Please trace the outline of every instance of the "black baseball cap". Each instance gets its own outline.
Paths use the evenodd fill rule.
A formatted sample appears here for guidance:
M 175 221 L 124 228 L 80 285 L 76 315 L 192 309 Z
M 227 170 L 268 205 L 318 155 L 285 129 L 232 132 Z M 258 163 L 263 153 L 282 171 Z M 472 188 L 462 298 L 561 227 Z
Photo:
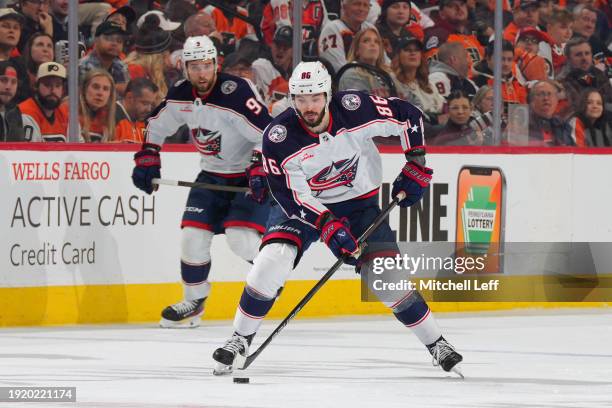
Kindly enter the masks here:
M 403 49 L 410 44 L 416 44 L 421 50 L 425 47 L 424 46 L 421 40 L 420 40 L 416 37 L 412 35 L 408 34 L 401 37 L 397 40 L 396 46 L 398 51 L 402 49 Z
M 126 36 L 129 34 L 123 30 L 121 26 L 113 22 L 109 21 L 104 21 L 98 26 L 95 32 L 95 37 L 99 37 L 101 35 L 120 34 Z

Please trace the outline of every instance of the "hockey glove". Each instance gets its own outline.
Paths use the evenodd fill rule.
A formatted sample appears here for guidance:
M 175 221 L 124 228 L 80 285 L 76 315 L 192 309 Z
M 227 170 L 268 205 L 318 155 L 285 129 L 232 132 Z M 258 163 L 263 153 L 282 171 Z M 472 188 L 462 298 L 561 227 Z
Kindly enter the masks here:
M 429 185 L 433 174 L 433 170 L 427 167 L 422 166 L 413 161 L 411 161 L 406 163 L 401 172 L 393 183 L 392 196 L 394 197 L 402 191 L 405 193 L 406 197 L 397 204 L 401 207 L 408 207 L 419 201 L 422 197 L 426 189 Z
M 144 143 L 141 150 L 134 155 L 135 165 L 132 175 L 132 179 L 135 186 L 148 194 L 150 194 L 157 189 L 158 185 L 153 185 L 152 179 L 161 177 L 160 171 L 161 167 L 161 161 L 159 152 L 160 148 L 156 145 L 147 143 Z
M 246 174 L 251 192 L 250 197 L 256 202 L 260 204 L 264 203 L 267 197 L 268 191 L 268 185 L 262 161 L 261 153 L 255 151 L 253 154 L 252 164 L 246 169 Z
M 351 233 L 349 228 L 349 224 L 346 218 L 340 219 L 335 218 L 330 212 L 323 215 L 321 223 L 321 238 L 326 244 L 337 258 L 341 259 L 346 263 L 352 265 L 357 265 L 357 260 L 355 256 L 357 254 L 359 247 L 357 241 Z

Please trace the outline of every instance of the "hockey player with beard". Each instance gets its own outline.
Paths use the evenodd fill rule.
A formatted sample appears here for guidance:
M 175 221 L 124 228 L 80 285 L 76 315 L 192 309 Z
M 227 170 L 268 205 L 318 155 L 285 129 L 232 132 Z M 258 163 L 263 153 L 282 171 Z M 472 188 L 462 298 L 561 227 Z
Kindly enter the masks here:
M 224 233 L 231 250 L 245 260 L 251 262 L 257 253 L 269 210 L 266 181 L 261 159 L 261 143 L 263 130 L 271 121 L 268 112 L 249 82 L 231 75 L 217 72 L 217 51 L 211 40 L 205 36 L 187 37 L 182 53 L 186 80 L 177 83 L 150 116 L 146 130 L 147 139 L 142 148 L 134 157 L 136 165 L 132 175 L 133 183 L 150 195 L 156 188 L 151 179 L 160 177 L 161 160 L 159 151 L 165 139 L 175 133 L 180 126 L 188 125 L 193 143 L 200 154 L 201 171 L 195 181 L 223 186 L 250 186 L 249 194 L 191 188 L 182 218 L 181 273 L 184 289 L 184 300 L 163 310 L 160 325 L 164 327 L 198 327 L 210 289 L 208 278 L 211 267 L 210 247 L 214 234 Z
M 399 135 L 407 161 L 393 185 L 392 195 L 406 194 L 399 206 L 407 207 L 419 201 L 430 182 L 433 171 L 425 166 L 422 112 L 413 105 L 397 98 L 386 99 L 356 91 L 337 92 L 332 98 L 330 76 L 321 62 L 302 62 L 294 70 L 289 82 L 291 107 L 274 119 L 263 135 L 263 159 L 271 194 L 279 205 L 272 207 L 261 249 L 249 273 L 233 322 L 234 334 L 225 344 L 214 352 L 213 358 L 217 363 L 214 374 L 229 374 L 248 354 L 249 346 L 262 321 L 274 303 L 290 272 L 299 262 L 303 254 L 312 243 L 321 238 L 336 257 L 351 265 L 358 265 L 366 257 L 395 256 L 399 251 L 388 221 L 384 221 L 371 235 L 368 242 L 381 242 L 391 246 L 392 251 L 365 254 L 359 258 L 359 249 L 356 237 L 361 235 L 381 212 L 378 203 L 378 192 L 382 182 L 382 162 L 372 137 Z M 457 371 L 456 365 L 463 359 L 444 338 L 427 304 L 417 291 L 410 291 L 393 302 L 385 302 L 400 322 L 412 330 L 433 356 L 434 365 L 439 365 L 446 371 Z

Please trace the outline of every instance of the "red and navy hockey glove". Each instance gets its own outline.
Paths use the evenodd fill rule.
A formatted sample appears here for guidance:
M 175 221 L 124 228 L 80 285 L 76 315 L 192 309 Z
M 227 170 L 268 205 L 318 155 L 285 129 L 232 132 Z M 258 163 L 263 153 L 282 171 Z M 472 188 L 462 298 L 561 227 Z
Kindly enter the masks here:
M 335 218 L 332 214 L 328 212 L 322 216 L 321 223 L 321 238 L 326 244 L 337 258 L 341 259 L 346 263 L 352 265 L 357 265 L 357 260 L 355 256 L 359 250 L 358 242 L 350 232 L 348 220 L 346 218 L 340 219 Z
M 422 197 L 426 189 L 429 185 L 433 174 L 433 170 L 427 167 L 422 166 L 414 161 L 411 161 L 406 163 L 401 172 L 393 183 L 392 196 L 396 197 L 402 190 L 405 194 L 405 198 L 397 204 L 401 207 L 408 207 L 419 201 Z
M 153 185 L 152 179 L 161 177 L 160 171 L 161 167 L 161 160 L 159 152 L 160 147 L 154 144 L 144 143 L 141 150 L 134 155 L 135 165 L 132 175 L 132 179 L 135 186 L 148 194 L 150 194 L 157 189 L 158 185 Z
M 261 152 L 253 152 L 252 164 L 247 168 L 245 172 L 248 179 L 249 187 L 251 191 L 250 197 L 257 203 L 262 204 L 266 201 L 268 193 L 268 186 L 266 176 L 263 166 Z

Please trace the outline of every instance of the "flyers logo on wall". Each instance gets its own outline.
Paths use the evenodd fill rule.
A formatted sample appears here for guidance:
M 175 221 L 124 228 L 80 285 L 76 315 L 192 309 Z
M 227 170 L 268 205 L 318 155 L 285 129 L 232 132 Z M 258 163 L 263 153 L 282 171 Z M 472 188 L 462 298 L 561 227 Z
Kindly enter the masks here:
M 501 169 L 484 167 L 466 166 L 460 170 L 458 177 L 456 220 L 456 239 L 457 251 L 464 255 L 475 254 L 485 254 L 488 259 L 487 272 L 501 272 L 501 256 L 500 245 L 504 240 L 504 222 L 505 180 Z

